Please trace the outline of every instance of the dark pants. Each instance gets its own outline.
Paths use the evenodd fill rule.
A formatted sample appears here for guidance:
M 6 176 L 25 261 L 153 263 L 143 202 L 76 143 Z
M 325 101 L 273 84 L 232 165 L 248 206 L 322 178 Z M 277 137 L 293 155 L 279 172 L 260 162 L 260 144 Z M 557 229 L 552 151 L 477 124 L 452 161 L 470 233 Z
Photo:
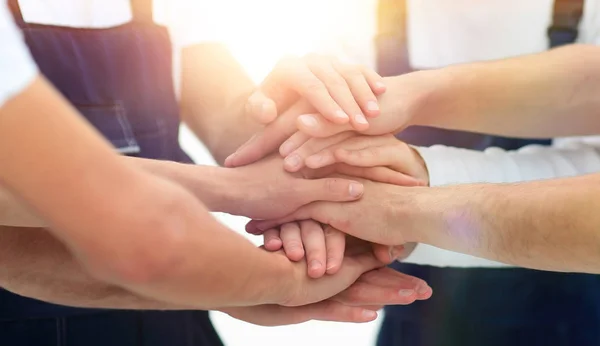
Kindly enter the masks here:
M 387 307 L 377 346 L 447 346 L 454 345 L 467 346 L 522 345 L 526 346 L 571 345 L 583 346 L 600 345 L 600 275 L 554 273 L 515 268 L 441 268 L 408 264 L 395 264 L 395 268 L 405 273 L 425 279 L 431 286 L 434 292 L 431 299 L 406 306 Z
M 0 345 L 5 346 L 110 346 L 115 345 L 142 346 L 199 345 L 220 345 L 219 341 L 208 318 L 208 313 L 203 311 L 193 312 L 163 312 L 153 311 L 149 312 L 127 311 L 108 311 L 58 318 L 22 319 L 3 321 L 0 325 Z

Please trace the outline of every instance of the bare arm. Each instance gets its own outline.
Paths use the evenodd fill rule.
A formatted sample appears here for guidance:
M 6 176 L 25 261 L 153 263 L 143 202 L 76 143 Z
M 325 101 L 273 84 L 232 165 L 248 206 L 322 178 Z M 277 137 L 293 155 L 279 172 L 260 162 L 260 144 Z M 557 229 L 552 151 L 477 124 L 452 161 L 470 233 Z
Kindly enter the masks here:
M 255 304 L 263 300 L 278 299 L 277 286 L 286 284 L 278 276 L 290 274 L 289 266 L 260 250 L 216 221 L 196 198 L 172 182 L 157 177 L 124 162 L 76 113 L 43 79 L 39 78 L 27 89 L 0 108 L 0 181 L 12 193 L 21 197 L 25 204 L 50 225 L 51 233 L 62 241 L 93 276 L 145 296 L 183 305 L 191 304 L 203 308 L 221 306 Z
M 0 283 L 0 287 L 21 295 L 61 305 L 89 308 L 132 309 L 170 310 L 182 308 L 161 302 L 150 300 L 132 293 L 122 288 L 96 280 L 83 269 L 74 259 L 67 249 L 46 230 L 39 228 L 0 227 Z
M 419 193 L 413 195 L 416 200 L 410 205 L 403 203 L 407 209 L 398 213 L 403 220 L 416 222 L 412 228 L 414 240 L 447 249 L 529 268 L 555 271 L 600 273 L 600 217 L 598 213 L 600 206 L 600 174 L 571 178 L 557 179 L 516 184 L 481 184 L 422 189 Z
M 432 86 L 415 108 L 413 124 L 486 133 L 513 137 L 544 138 L 580 135 L 594 135 L 600 131 L 600 64 L 600 46 L 570 45 L 565 47 L 538 54 L 490 62 L 460 65 L 438 70 L 416 72 L 426 80 L 430 80 Z M 404 76 L 396 77 L 400 88 Z M 398 104 L 403 100 L 395 100 Z
M 262 127 L 259 123 L 246 116 L 244 111 L 247 100 L 255 88 L 255 84 L 247 75 L 239 64 L 223 45 L 212 43 L 206 43 L 188 47 L 183 50 L 183 63 L 181 105 L 182 119 L 189 127 L 204 143 L 218 162 L 222 164 L 225 158 L 233 152 Z

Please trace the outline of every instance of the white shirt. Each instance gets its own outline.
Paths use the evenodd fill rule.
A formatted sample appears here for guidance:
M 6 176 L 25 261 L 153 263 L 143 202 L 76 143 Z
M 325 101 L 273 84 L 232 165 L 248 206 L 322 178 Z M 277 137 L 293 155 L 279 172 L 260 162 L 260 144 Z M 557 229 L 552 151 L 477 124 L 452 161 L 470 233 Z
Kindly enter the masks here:
M 484 2 L 465 0 L 408 0 L 408 20 L 409 54 L 412 67 L 422 69 L 437 68 L 453 64 L 496 59 L 545 51 L 548 47 L 546 31 L 551 22 L 553 0 L 488 0 Z M 483 182 L 504 183 L 572 176 L 600 172 L 600 142 L 596 136 L 555 140 L 553 147 L 529 146 L 517 151 L 508 152 L 495 147 L 482 152 L 439 146 L 419 148 L 430 173 L 431 186 Z M 420 244 L 406 262 L 438 266 L 471 267 L 499 267 L 503 264 Z M 586 0 L 583 18 L 580 25 L 579 43 L 600 44 L 600 0 Z
M 169 28 L 174 47 L 174 79 L 176 91 L 179 91 L 180 51 L 183 47 L 209 41 L 222 41 L 222 29 L 226 24 L 228 1 L 178 0 L 154 0 L 154 17 L 156 22 Z M 103 28 L 115 26 L 128 22 L 132 17 L 129 0 L 19 0 L 25 22 L 80 28 Z M 13 95 L 25 88 L 34 77 L 37 71 L 19 31 L 15 26 L 5 0 L 0 0 L 0 77 L 0 106 Z

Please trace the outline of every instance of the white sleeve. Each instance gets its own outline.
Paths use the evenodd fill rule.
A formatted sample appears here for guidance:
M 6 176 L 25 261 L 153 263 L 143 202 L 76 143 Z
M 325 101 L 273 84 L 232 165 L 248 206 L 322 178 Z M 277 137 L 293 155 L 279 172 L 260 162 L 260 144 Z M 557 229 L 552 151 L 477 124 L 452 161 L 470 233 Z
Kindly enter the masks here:
M 23 40 L 22 34 L 15 24 L 5 0 L 0 0 L 0 106 L 2 106 L 6 101 L 20 92 L 28 86 L 33 80 L 37 73 L 37 68 Z
M 568 145 L 560 146 L 550 146 L 530 145 L 516 151 L 508 151 L 498 148 L 490 148 L 482 152 L 473 150 L 462 149 L 438 145 L 427 148 L 419 146 L 417 149 L 423 158 L 429 171 L 431 186 L 440 186 L 453 184 L 474 183 L 507 183 L 574 176 L 600 172 L 600 144 L 592 141 L 572 141 Z

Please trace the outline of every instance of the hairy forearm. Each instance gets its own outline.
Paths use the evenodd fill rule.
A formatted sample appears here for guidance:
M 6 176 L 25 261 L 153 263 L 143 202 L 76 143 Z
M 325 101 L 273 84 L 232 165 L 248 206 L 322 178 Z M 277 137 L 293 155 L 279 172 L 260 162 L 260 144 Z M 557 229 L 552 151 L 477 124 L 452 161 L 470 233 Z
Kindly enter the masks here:
M 516 184 L 489 184 L 467 185 L 424 189 L 418 195 L 412 220 L 420 225 L 414 240 L 451 250 L 520 266 L 543 270 L 592 273 L 600 273 L 600 254 L 597 250 L 600 245 L 600 216 L 598 212 L 600 205 L 600 175 L 596 174 L 571 178 L 557 179 Z
M 542 138 L 597 134 L 600 130 L 600 123 L 596 120 L 600 114 L 600 68 L 596 62 L 600 59 L 600 47 L 592 46 L 573 45 L 538 54 L 490 62 L 459 65 L 437 70 L 418 72 L 428 84 L 414 109 L 414 124 L 515 137 Z M 401 87 L 403 77 L 396 77 L 395 82 Z M 399 104 L 403 100 L 395 100 Z
M 222 164 L 225 158 L 236 150 L 261 128 L 259 124 L 244 116 L 244 109 L 248 98 L 255 88 L 255 84 L 246 74 L 244 70 L 224 46 L 217 44 L 202 44 L 184 49 L 183 57 L 182 91 L 181 106 L 182 118 L 189 127 L 207 147 L 218 162 Z

